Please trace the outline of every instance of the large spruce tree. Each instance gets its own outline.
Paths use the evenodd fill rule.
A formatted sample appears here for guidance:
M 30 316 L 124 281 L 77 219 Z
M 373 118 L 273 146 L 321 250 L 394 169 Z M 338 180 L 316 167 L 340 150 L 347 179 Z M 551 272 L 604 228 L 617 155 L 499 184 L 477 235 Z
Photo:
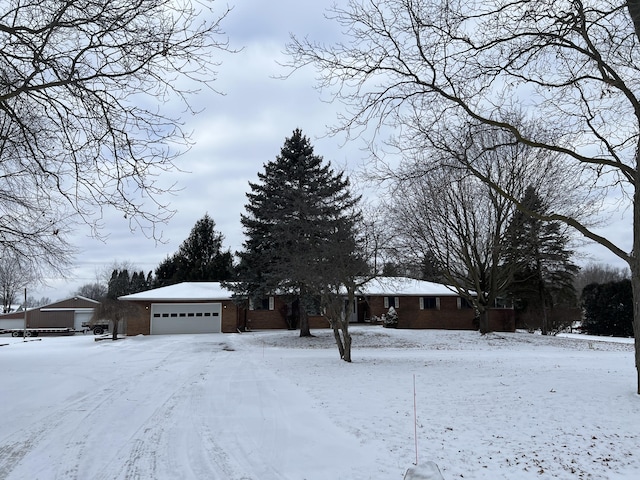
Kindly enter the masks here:
M 349 182 L 342 172 L 335 172 L 329 163 L 324 163 L 322 157 L 315 155 L 309 139 L 297 128 L 291 137 L 286 139 L 279 155 L 264 166 L 264 172 L 258 173 L 258 182 L 250 184 L 246 214 L 240 216 L 246 239 L 240 253 L 239 280 L 235 287 L 237 292 L 252 299 L 259 299 L 276 292 L 296 299 L 301 336 L 309 336 L 308 312 L 317 302 L 323 287 L 331 283 L 327 276 L 334 269 L 328 268 L 341 256 L 354 254 L 355 242 L 350 240 L 358 217 L 354 210 L 358 201 L 349 191 Z
M 215 221 L 206 213 L 203 218 L 197 221 L 191 231 L 189 236 L 180 246 L 177 252 L 163 261 L 156 269 L 155 287 L 159 287 L 187 281 L 222 281 L 231 279 L 233 272 L 233 260 L 231 252 L 222 250 L 223 235 L 215 230 Z
M 546 335 L 551 327 L 549 323 L 549 312 L 556 306 L 575 306 L 577 301 L 574 285 L 574 278 L 579 269 L 571 260 L 573 253 L 568 247 L 569 238 L 565 233 L 562 225 L 558 222 L 547 222 L 540 220 L 540 216 L 546 214 L 546 206 L 533 186 L 526 189 L 521 202 L 526 213 L 518 209 L 513 215 L 505 235 L 505 266 L 514 273 L 508 289 L 516 304 L 516 308 L 539 317 L 542 333 Z

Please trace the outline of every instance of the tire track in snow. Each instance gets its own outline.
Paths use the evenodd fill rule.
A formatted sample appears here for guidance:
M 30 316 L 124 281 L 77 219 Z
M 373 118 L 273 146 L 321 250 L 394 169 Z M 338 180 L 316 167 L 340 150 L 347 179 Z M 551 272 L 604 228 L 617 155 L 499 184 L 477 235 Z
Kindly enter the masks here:
M 117 452 L 111 464 L 121 458 L 127 458 L 118 471 L 98 475 L 95 480 L 107 480 L 114 479 L 129 480 L 145 478 L 190 478 L 189 471 L 193 473 L 192 478 L 201 478 L 226 480 L 236 478 L 236 469 L 231 466 L 224 449 L 214 441 L 202 441 L 206 437 L 210 437 L 203 423 L 203 416 L 206 412 L 203 383 L 207 382 L 207 371 L 222 357 L 230 356 L 221 343 L 219 351 L 207 351 L 211 354 L 207 362 L 202 362 L 199 368 L 185 379 L 173 385 L 168 396 L 142 423 L 127 442 Z M 203 445 L 207 445 L 207 452 L 203 454 Z
M 125 377 L 119 377 L 102 387 L 96 390 L 90 388 L 72 400 L 64 402 L 62 407 L 56 407 L 49 413 L 30 422 L 27 427 L 12 432 L 0 441 L 0 479 L 10 479 L 15 472 L 15 478 L 25 478 L 26 470 L 33 476 L 33 465 L 42 465 L 41 457 L 46 458 L 47 443 L 59 443 L 61 438 L 65 439 L 66 449 L 70 456 L 60 459 L 47 459 L 49 463 L 39 478 L 82 479 L 88 478 L 80 472 L 88 458 L 95 457 L 99 452 L 87 452 L 87 445 L 90 438 L 95 435 L 93 427 L 92 417 L 100 414 L 122 398 L 125 393 L 136 386 L 141 380 L 159 370 L 177 354 L 175 349 L 170 348 L 173 342 L 165 343 L 156 346 L 151 342 L 144 346 L 154 353 L 160 353 L 161 357 L 150 370 L 141 370 Z M 32 465 L 22 465 L 30 455 L 40 460 L 27 462 Z M 78 459 L 70 466 L 69 457 Z M 221 343 L 214 344 L 221 347 Z

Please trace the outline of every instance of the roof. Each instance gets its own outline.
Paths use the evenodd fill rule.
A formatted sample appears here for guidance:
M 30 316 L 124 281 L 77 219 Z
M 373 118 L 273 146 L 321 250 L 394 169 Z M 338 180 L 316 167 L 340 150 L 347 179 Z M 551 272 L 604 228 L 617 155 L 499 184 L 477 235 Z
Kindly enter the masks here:
M 62 300 L 36 307 L 27 308 L 27 312 L 42 311 L 75 311 L 86 312 L 95 308 L 101 302 L 81 296 L 78 295 Z M 20 310 L 4 314 L 0 314 L 0 317 L 4 319 L 12 319 L 24 317 L 24 310 Z
M 358 294 L 369 296 L 459 296 L 454 287 L 432 282 L 401 277 L 378 277 L 370 280 L 358 289 Z
M 233 292 L 221 286 L 220 282 L 185 282 L 119 297 L 120 300 L 133 301 L 195 301 L 228 300 L 232 299 Z M 358 295 L 411 296 L 457 296 L 456 291 L 451 287 L 441 284 L 430 282 L 399 277 L 381 277 L 372 279 L 358 289 Z
M 232 292 L 222 287 L 220 282 L 184 282 L 177 284 L 171 285 L 150 290 L 118 297 L 119 300 L 136 301 L 195 301 L 218 300 L 230 300 L 232 297 Z

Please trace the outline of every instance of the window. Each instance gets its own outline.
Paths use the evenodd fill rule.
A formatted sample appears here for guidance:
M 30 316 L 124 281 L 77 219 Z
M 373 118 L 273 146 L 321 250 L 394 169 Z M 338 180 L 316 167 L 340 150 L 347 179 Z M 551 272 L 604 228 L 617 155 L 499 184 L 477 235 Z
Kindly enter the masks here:
M 274 310 L 274 297 L 270 296 L 271 297 L 267 297 L 258 299 L 250 299 L 250 310 Z
M 322 315 L 322 304 L 320 296 L 314 296 L 306 307 L 307 313 L 309 315 L 316 315 L 314 316 Z
M 425 296 L 420 298 L 420 309 L 423 310 L 436 309 L 434 310 L 440 309 L 440 297 Z
M 390 297 L 384 297 L 384 308 L 388 308 L 393 307 L 396 309 L 399 308 L 399 297 L 392 297 L 388 296 Z
M 458 305 L 458 309 L 469 309 L 473 308 L 472 304 L 465 298 L 461 297 L 458 297 L 457 301 Z

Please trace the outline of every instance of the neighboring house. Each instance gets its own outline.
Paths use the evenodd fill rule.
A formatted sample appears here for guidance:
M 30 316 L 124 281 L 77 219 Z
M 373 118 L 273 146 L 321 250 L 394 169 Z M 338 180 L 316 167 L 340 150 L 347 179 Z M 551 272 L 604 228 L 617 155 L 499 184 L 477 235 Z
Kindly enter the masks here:
M 75 296 L 70 298 L 35 308 L 27 309 L 26 314 L 27 324 L 27 328 L 72 328 L 75 330 L 82 330 L 82 323 L 90 320 L 93 314 L 94 308 L 100 303 L 94 300 L 80 296 Z M 6 314 L 0 315 L 0 329 L 24 328 L 25 316 L 25 311 L 19 311 Z
M 296 328 L 296 322 L 290 313 L 296 310 L 283 297 L 276 295 L 242 306 L 233 301 L 232 292 L 222 287 L 219 282 L 186 282 L 178 284 L 120 297 L 120 300 L 132 302 L 141 306 L 140 315 L 127 318 L 126 334 L 209 333 L 228 333 L 247 330 L 278 329 Z M 475 311 L 452 288 L 436 283 L 401 278 L 385 277 L 372 280 L 358 291 L 355 310 L 352 314 L 352 321 L 360 323 L 370 322 L 373 317 L 381 317 L 392 305 L 399 315 L 398 328 L 405 328 L 472 329 L 476 328 Z M 514 331 L 513 309 L 493 309 L 490 316 L 491 328 L 496 331 Z M 311 328 L 326 328 L 330 325 L 320 312 L 311 312 L 309 319 Z

